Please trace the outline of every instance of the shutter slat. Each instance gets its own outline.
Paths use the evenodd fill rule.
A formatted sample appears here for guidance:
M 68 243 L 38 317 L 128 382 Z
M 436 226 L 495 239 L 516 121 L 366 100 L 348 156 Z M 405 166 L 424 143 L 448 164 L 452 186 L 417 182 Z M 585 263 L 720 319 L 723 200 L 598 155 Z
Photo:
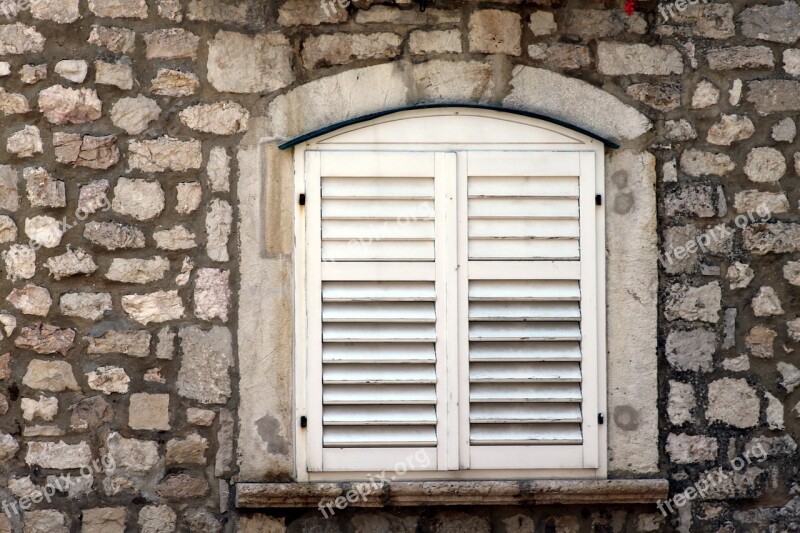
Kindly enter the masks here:
M 379 447 L 402 446 L 433 446 L 437 445 L 435 426 L 412 426 L 408 427 L 396 426 L 377 426 L 369 427 L 357 426 L 353 427 L 345 426 L 330 426 L 323 429 L 323 446 L 328 447 Z
M 482 424 L 525 423 L 544 423 L 548 422 L 571 423 L 581 423 L 581 409 L 579 404 L 559 403 L 509 403 L 505 404 L 497 403 L 479 403 L 472 406 L 470 413 L 470 422 Z
M 356 364 L 348 365 L 339 364 L 335 365 L 323 365 L 323 383 L 338 384 L 423 384 L 436 382 L 435 368 L 431 365 L 390 365 L 368 364 Z
M 510 341 L 525 340 L 548 341 L 577 341 L 581 339 L 580 326 L 576 323 L 552 322 L 471 322 L 469 329 L 469 341 L 499 341 L 506 340 Z
M 518 237 L 543 238 L 572 238 L 577 239 L 579 235 L 579 222 L 575 220 L 538 220 L 524 219 L 508 220 L 486 219 L 473 219 L 468 222 L 468 235 L 470 239 L 489 238 L 495 239 L 499 238 Z
M 514 218 L 545 219 L 572 219 L 577 220 L 579 216 L 579 207 L 577 199 L 547 198 L 522 198 L 514 197 L 505 199 L 487 198 L 477 198 L 469 200 L 468 215 L 470 219 L 477 218 L 501 219 Z
M 525 381 L 536 382 L 581 382 L 581 372 L 579 363 L 561 362 L 549 363 L 471 363 L 470 368 L 470 382 L 521 382 Z
M 337 241 L 323 240 L 322 245 L 322 260 L 327 261 L 434 261 L 434 246 L 433 241 L 380 241 L 376 240 L 370 241 Z
M 332 198 L 365 199 L 433 199 L 434 187 L 433 178 L 407 178 L 341 177 L 324 177 L 322 180 L 321 191 L 323 202 L 327 199 Z
M 324 323 L 322 328 L 323 342 L 434 342 L 436 338 L 435 326 L 431 324 L 419 324 L 413 323 L 407 324 L 369 323 Z
M 468 192 L 469 198 L 491 197 L 554 197 L 577 198 L 579 193 L 579 184 L 577 179 L 572 176 L 470 176 L 468 184 Z
M 329 302 L 323 304 L 322 313 L 324 322 L 435 322 L 435 312 L 433 303 L 423 302 L 361 302 L 339 303 Z
M 580 424 L 472 424 L 470 434 L 470 440 L 473 445 L 502 445 L 525 444 L 582 444 L 581 428 Z
M 347 425 L 370 426 L 403 425 L 412 426 L 417 425 L 436 424 L 435 406 L 429 405 L 341 405 L 333 406 L 327 405 L 323 411 L 323 424 L 328 425 Z
M 580 307 L 578 302 L 522 302 L 500 301 L 482 301 L 472 303 L 469 308 L 469 319 L 473 321 L 511 321 L 515 320 L 532 321 L 569 321 L 580 320 Z
M 475 342 L 470 344 L 470 360 L 474 362 L 512 362 L 561 361 L 581 361 L 580 344 L 576 342 L 509 342 Z
M 421 343 L 336 343 L 324 345 L 322 354 L 324 363 L 421 363 L 425 362 L 434 363 L 436 358 L 433 344 Z
M 495 281 L 486 280 L 482 281 L 472 281 L 469 285 L 469 301 L 491 300 L 532 301 L 580 301 L 580 287 L 578 281 L 568 280 L 499 280 Z
M 434 240 L 434 225 L 432 221 L 416 220 L 411 220 L 400 223 L 396 220 L 387 220 L 369 223 L 353 220 L 330 220 L 323 224 L 322 236 L 323 240 L 366 240 L 370 239 L 383 240 Z
M 329 199 L 322 202 L 321 216 L 323 220 L 323 227 L 326 220 L 336 219 L 341 220 L 364 220 L 366 224 L 376 220 L 382 221 L 386 220 L 390 221 L 405 220 L 433 220 L 434 214 L 434 202 L 426 200 L 365 200 Z
M 428 282 L 401 281 L 403 282 L 361 282 L 357 283 L 347 282 L 324 282 L 322 290 L 323 302 L 334 301 L 377 301 L 375 300 L 400 302 L 407 301 L 434 301 L 436 296 L 433 284 Z
M 323 395 L 323 403 L 327 405 L 350 404 L 366 404 L 370 405 L 379 404 L 383 405 L 402 404 L 436 404 L 436 391 L 434 385 L 330 385 L 325 387 Z
M 470 387 L 470 401 L 478 403 L 531 402 L 575 402 L 580 403 L 581 399 L 580 383 L 535 383 L 531 384 L 497 383 L 473 383 Z
M 579 245 L 576 239 L 563 240 L 552 239 L 477 239 L 471 238 L 469 244 L 469 258 L 476 260 L 509 260 L 528 259 L 532 258 L 542 260 L 575 260 L 579 258 Z

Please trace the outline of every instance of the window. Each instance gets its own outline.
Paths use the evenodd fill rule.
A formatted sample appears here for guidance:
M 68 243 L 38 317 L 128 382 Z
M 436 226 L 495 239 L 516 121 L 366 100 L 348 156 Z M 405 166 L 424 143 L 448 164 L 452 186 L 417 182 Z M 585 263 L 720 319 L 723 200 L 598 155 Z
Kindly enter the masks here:
M 605 438 L 599 417 L 605 408 L 603 261 L 602 176 L 602 145 L 567 129 L 520 116 L 501 120 L 476 111 L 430 115 L 349 128 L 296 150 L 297 190 L 306 200 L 297 210 L 297 411 L 306 422 L 298 430 L 298 475 L 318 480 L 334 472 L 351 478 L 403 464 L 418 477 L 487 477 L 525 475 L 541 470 L 553 475 L 595 476 L 604 474 L 600 450 Z M 408 460 L 422 450 L 425 461 Z

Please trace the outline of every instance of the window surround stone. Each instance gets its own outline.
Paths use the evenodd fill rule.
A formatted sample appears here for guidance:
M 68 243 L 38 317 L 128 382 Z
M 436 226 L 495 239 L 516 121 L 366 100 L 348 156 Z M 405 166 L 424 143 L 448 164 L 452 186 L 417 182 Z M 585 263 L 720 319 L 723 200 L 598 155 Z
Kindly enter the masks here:
M 278 145 L 302 133 L 375 112 L 422 103 L 475 103 L 476 85 L 480 85 L 480 102 L 550 116 L 615 140 L 622 146 L 606 155 L 607 316 L 608 382 L 608 478 L 652 477 L 658 474 L 657 350 L 657 248 L 654 156 L 645 150 L 651 122 L 637 110 L 589 83 L 535 67 L 519 66 L 512 69 L 490 63 L 493 94 L 486 98 L 486 84 L 477 79 L 454 76 L 436 86 L 436 95 L 427 94 L 414 71 L 424 66 L 395 62 L 341 72 L 300 85 L 274 98 L 263 115 L 250 118 L 249 131 L 238 148 L 238 190 L 241 218 L 239 222 L 241 287 L 239 297 L 238 353 L 240 373 L 239 437 L 238 441 L 239 483 L 285 482 L 295 479 L 294 436 L 297 426 L 293 398 L 293 233 L 294 194 L 292 150 L 280 151 Z M 461 62 L 451 62 L 455 73 Z

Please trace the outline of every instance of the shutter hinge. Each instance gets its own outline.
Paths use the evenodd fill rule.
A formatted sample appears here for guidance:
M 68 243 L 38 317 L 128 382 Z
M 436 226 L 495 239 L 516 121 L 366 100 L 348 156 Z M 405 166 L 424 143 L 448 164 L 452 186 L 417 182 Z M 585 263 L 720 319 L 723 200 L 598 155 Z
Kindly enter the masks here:
M 306 203 L 306 195 L 304 194 L 300 194 L 299 197 L 299 205 L 304 206 Z
M 306 428 L 307 426 L 307 417 L 305 416 L 301 416 L 300 419 L 300 427 L 302 428 Z
M 597 194 L 595 198 L 595 202 L 598 206 L 602 205 L 602 195 Z
M 604 417 L 603 413 L 598 413 L 598 423 L 599 425 L 603 425 L 604 423 Z

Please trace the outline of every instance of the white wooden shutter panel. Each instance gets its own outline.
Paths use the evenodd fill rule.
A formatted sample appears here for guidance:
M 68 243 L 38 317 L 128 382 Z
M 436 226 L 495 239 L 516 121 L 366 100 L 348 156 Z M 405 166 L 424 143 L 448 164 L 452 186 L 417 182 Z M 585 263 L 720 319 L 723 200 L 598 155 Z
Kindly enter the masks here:
M 539 468 L 593 468 L 598 466 L 596 335 L 597 326 L 595 254 L 594 154 L 546 152 L 469 152 L 466 172 L 461 172 L 462 210 L 461 258 L 468 266 L 462 274 L 462 308 L 468 309 L 461 318 L 468 333 L 468 386 L 461 390 L 462 426 L 469 425 L 468 438 L 462 438 L 462 466 L 474 469 Z
M 441 377 L 445 363 L 446 319 L 443 280 L 445 216 L 436 216 L 445 207 L 444 186 L 449 171 L 455 185 L 454 154 L 354 152 L 306 152 L 307 212 L 308 404 L 308 464 L 311 471 L 370 471 L 390 469 L 402 462 L 413 468 L 437 469 L 447 413 L 440 399 L 445 384 Z M 409 463 L 407 458 L 422 448 L 431 461 Z

